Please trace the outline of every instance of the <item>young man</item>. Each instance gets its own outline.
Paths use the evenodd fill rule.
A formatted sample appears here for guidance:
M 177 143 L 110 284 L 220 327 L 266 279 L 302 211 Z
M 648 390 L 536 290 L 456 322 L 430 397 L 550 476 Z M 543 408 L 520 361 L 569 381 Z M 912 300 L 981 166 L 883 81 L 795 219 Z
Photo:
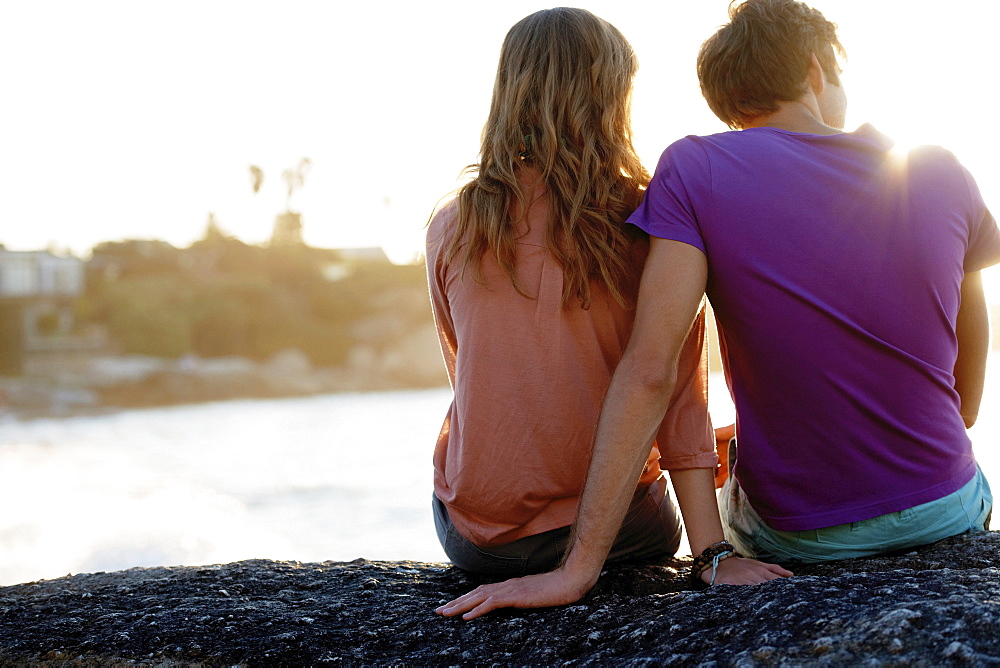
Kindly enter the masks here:
M 664 152 L 642 206 L 629 220 L 654 237 L 641 285 L 635 328 L 605 401 L 572 549 L 561 569 L 530 579 L 485 586 L 445 606 L 441 613 L 474 617 L 497 607 L 553 605 L 577 600 L 596 581 L 603 552 L 628 501 L 627 486 L 672 388 L 677 350 L 705 291 L 714 305 L 720 329 L 726 374 L 737 410 L 738 459 L 724 494 L 729 550 L 789 563 L 855 557 L 916 546 L 986 526 L 993 501 L 964 431 L 976 420 L 984 379 L 989 329 L 979 271 L 1000 261 L 1000 234 L 970 175 L 944 149 L 924 148 L 897 156 L 890 141 L 870 126 L 843 133 L 846 98 L 838 79 L 836 27 L 815 10 L 792 0 L 748 0 L 730 11 L 731 21 L 703 45 L 697 64 L 703 92 L 712 110 L 738 132 L 681 139 Z M 768 579 L 775 573 L 745 572 L 754 561 L 736 558 L 715 563 L 712 571 L 724 581 Z M 723 535 L 707 509 L 696 526 L 686 516 L 693 552 Z

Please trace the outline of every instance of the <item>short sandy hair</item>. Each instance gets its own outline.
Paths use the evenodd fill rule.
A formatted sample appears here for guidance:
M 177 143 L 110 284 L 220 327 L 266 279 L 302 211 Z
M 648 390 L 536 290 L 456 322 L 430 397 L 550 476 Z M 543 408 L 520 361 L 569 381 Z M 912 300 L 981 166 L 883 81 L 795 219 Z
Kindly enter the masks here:
M 755 119 L 776 112 L 781 102 L 798 100 L 806 91 L 805 85 L 811 54 L 815 54 L 829 82 L 839 85 L 839 71 L 838 57 L 847 58 L 836 34 L 837 26 L 825 18 L 821 12 L 795 0 L 746 0 L 738 4 L 735 0 L 729 7 L 730 22 L 722 27 L 701 46 L 697 62 L 697 70 L 702 92 L 712 111 L 731 128 L 743 128 Z

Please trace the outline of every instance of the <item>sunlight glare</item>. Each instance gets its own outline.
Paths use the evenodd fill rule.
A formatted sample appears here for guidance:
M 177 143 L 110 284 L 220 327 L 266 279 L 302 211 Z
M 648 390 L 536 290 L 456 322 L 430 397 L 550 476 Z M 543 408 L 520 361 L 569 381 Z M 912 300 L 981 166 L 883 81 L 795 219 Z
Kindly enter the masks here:
M 893 144 L 889 151 L 890 157 L 896 160 L 901 161 L 905 160 L 912 150 L 921 146 L 927 146 L 926 140 L 920 138 L 918 134 L 915 134 L 904 131 L 891 131 L 888 136 L 892 139 Z

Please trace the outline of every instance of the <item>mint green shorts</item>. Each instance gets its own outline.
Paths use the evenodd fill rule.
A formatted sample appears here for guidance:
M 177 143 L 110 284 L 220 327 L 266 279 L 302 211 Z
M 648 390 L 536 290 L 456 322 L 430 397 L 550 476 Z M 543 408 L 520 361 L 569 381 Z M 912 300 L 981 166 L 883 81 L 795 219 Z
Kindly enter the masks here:
M 767 526 L 749 503 L 745 494 L 733 476 L 729 477 L 720 493 L 720 506 L 726 538 L 740 553 L 766 561 L 785 563 L 812 563 L 870 556 L 913 548 L 963 533 L 987 529 L 992 507 L 992 495 L 988 482 L 977 465 L 977 472 L 970 482 L 957 491 L 942 498 L 904 510 L 857 522 L 804 531 L 778 531 Z

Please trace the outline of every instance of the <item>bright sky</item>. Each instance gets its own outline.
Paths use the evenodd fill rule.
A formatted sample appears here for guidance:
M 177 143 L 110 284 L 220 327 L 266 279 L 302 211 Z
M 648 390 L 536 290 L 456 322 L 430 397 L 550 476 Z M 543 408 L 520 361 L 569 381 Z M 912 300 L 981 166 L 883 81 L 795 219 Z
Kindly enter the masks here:
M 53 0 L 0 3 L 0 92 L 0 242 L 15 250 L 54 246 L 84 253 L 98 241 L 128 238 L 161 238 L 183 247 L 202 235 L 210 210 L 224 230 L 252 243 L 268 239 L 275 214 L 285 206 L 281 172 L 309 156 L 314 167 L 291 207 L 302 212 L 306 242 L 320 246 L 382 246 L 399 262 L 413 257 L 422 248 L 423 226 L 437 199 L 457 186 L 460 169 L 475 160 L 501 41 L 512 23 L 545 5 L 519 0 L 502 2 L 334 3 L 327 0 L 148 0 Z M 997 109 L 995 28 L 1000 22 L 1000 1 L 954 0 L 945 4 L 915 0 L 818 0 L 812 3 L 838 24 L 850 58 L 843 78 L 850 101 L 849 130 L 866 121 L 904 142 L 946 145 L 969 167 L 994 211 L 1000 211 L 1000 136 L 989 124 Z M 616 0 L 596 0 L 579 3 L 617 26 L 633 44 L 641 63 L 633 106 L 637 148 L 650 169 L 665 145 L 684 134 L 722 131 L 699 95 L 694 70 L 696 48 L 726 17 L 727 0 L 652 3 L 643 8 Z M 252 194 L 248 166 L 257 163 L 266 172 L 262 192 Z

